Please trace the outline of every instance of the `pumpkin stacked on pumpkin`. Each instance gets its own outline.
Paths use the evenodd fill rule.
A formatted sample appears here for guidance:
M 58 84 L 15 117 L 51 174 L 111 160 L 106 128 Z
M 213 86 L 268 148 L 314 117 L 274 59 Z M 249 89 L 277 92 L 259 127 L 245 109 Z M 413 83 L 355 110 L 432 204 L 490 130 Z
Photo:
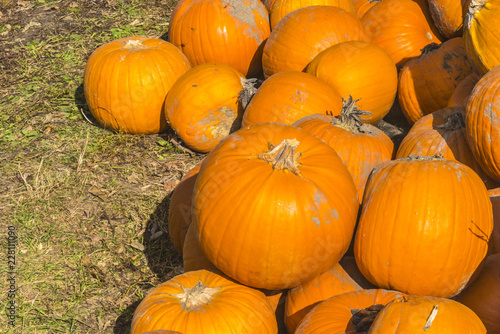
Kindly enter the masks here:
M 104 45 L 91 55 L 84 77 L 86 99 L 94 116 L 105 128 L 133 134 L 155 134 L 170 126 L 188 147 L 207 156 L 177 186 L 170 200 L 168 230 L 175 249 L 183 256 L 185 273 L 153 289 L 137 308 L 132 323 L 132 334 L 168 330 L 184 333 L 295 333 L 343 332 L 396 333 L 395 322 L 408 332 L 493 333 L 500 327 L 498 306 L 484 307 L 476 295 L 497 306 L 499 296 L 487 292 L 498 284 L 498 258 L 487 254 L 498 253 L 500 236 L 495 188 L 500 185 L 500 45 L 495 37 L 500 31 L 496 23 L 497 0 L 446 1 L 442 0 L 274 0 L 180 0 L 171 16 L 169 42 L 141 37 L 126 38 Z M 396 113 L 407 121 L 402 142 L 378 129 Z

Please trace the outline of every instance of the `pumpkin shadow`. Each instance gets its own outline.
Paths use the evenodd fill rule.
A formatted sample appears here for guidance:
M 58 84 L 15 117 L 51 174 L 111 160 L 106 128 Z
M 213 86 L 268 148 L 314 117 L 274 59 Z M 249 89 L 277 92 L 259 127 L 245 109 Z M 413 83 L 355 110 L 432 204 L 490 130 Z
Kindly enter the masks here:
M 114 326 L 113 331 L 114 334 L 129 334 L 130 332 L 131 323 L 133 316 L 134 313 L 136 309 L 142 300 L 139 300 L 128 306 L 117 319 Z
M 74 96 L 74 98 L 75 104 L 80 112 L 80 113 L 84 119 L 84 122 L 88 123 L 94 126 L 102 129 L 106 129 L 106 128 L 101 125 L 94 117 L 91 112 L 86 101 L 84 93 L 84 88 L 83 84 L 80 84 L 75 91 Z M 108 129 L 107 129 L 109 131 L 112 131 Z

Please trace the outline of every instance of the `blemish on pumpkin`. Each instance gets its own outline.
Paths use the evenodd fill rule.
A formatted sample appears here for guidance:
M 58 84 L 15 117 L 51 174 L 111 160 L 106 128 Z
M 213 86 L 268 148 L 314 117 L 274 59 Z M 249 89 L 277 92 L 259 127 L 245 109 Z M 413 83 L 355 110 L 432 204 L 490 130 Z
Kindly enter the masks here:
M 240 0 L 224 0 L 222 4 L 227 9 L 229 14 L 236 19 L 236 29 L 243 30 L 243 34 L 250 37 L 255 39 L 259 44 L 263 41 L 263 37 L 257 28 L 258 23 L 255 16 L 256 16 L 255 11 L 261 17 L 267 20 L 269 16 L 265 9 L 265 6 L 258 3 L 251 2 L 250 4 L 244 2 Z
M 317 217 L 313 217 L 312 220 L 319 228 L 320 226 L 320 219 Z

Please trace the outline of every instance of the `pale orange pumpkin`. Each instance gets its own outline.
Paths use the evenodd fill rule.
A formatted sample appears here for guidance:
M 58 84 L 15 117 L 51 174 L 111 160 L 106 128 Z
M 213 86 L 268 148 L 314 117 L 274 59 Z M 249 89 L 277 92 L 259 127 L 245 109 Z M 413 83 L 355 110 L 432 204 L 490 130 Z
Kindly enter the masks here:
M 306 72 L 311 74 L 325 81 L 333 87 L 340 95 L 346 99 L 350 96 L 359 101 L 357 103 L 359 109 L 370 111 L 370 114 L 361 116 L 364 122 L 373 124 L 379 121 L 388 113 L 394 102 L 398 84 L 398 75 L 395 63 L 385 50 L 373 43 L 361 41 L 349 41 L 334 45 L 320 52 L 307 66 Z
M 337 7 L 331 6 L 311 6 L 295 10 L 282 18 L 271 33 L 264 47 L 262 62 L 265 77 L 284 71 L 303 71 L 312 59 L 320 52 L 328 47 L 345 41 L 356 40 L 367 40 L 363 26 L 356 16 Z
M 330 269 L 343 255 L 349 246 L 356 221 L 359 204 L 355 186 L 351 176 L 334 149 L 307 131 L 292 126 L 275 123 L 262 123 L 244 128 L 230 135 L 207 156 L 196 181 L 193 202 L 193 223 L 197 224 L 201 247 L 208 259 L 228 276 L 249 286 L 271 290 L 279 290 L 294 287 Z
M 430 44 L 423 49 L 420 56 L 409 61 L 403 65 L 399 72 L 398 95 L 398 100 L 402 110 L 409 123 L 412 124 L 423 116 L 446 107 L 451 96 L 456 86 L 472 72 L 472 68 L 467 59 L 463 45 L 462 39 L 457 37 L 449 40 L 440 45 L 436 44 Z
M 318 5 L 333 6 L 343 9 L 348 12 L 355 14 L 354 6 L 352 0 L 287 0 L 276 0 L 273 5 L 272 9 L 270 11 L 270 17 L 271 29 L 273 29 L 282 18 L 289 13 L 295 10 L 306 7 Z
M 339 115 L 342 108 L 342 99 L 339 93 L 325 82 L 312 75 L 306 73 L 295 71 L 286 71 L 275 74 L 266 79 L 256 91 L 245 110 L 242 121 L 242 126 L 268 122 L 276 122 L 284 124 L 291 124 L 303 117 L 317 113 Z
M 193 66 L 205 63 L 223 63 L 230 66 L 247 77 L 258 77 L 262 75 L 262 65 L 261 61 L 263 45 L 270 33 L 269 15 L 263 3 L 258 0 L 181 0 L 177 4 L 170 18 L 169 27 L 169 41 L 180 49 L 187 57 Z
M 368 113 L 358 109 L 351 96 L 344 104 L 341 115 L 335 117 L 316 114 L 302 119 L 294 123 L 294 126 L 301 128 L 313 134 L 328 144 L 338 153 L 344 164 L 348 169 L 355 183 L 360 203 L 362 200 L 366 182 L 370 173 L 374 167 L 383 162 L 391 160 L 393 155 L 394 145 L 390 138 L 383 132 L 371 124 L 366 124 L 362 122 L 361 115 Z
M 405 333 L 433 333 L 437 334 L 450 333 L 486 334 L 486 330 L 483 324 L 479 318 L 472 310 L 458 302 L 445 298 L 440 298 L 428 296 L 404 296 L 393 301 L 387 305 L 380 311 L 368 332 L 370 334 Z
M 367 331 L 371 323 L 381 308 L 397 298 L 406 295 L 397 291 L 378 289 L 371 289 L 367 290 L 357 290 L 334 296 L 321 302 L 312 309 L 304 318 L 294 334 L 334 333 L 362 333 Z
M 179 331 L 183 333 L 193 333 L 208 334 L 241 332 L 239 333 L 277 334 L 277 325 L 274 313 L 271 305 L 264 294 L 259 291 L 234 282 L 214 273 L 204 270 L 199 270 L 186 273 L 175 277 L 151 290 L 139 305 L 135 311 L 131 326 L 131 334 L 139 334 L 149 331 L 164 329 Z
M 241 73 L 228 65 L 220 63 L 206 63 L 194 67 L 179 78 L 172 87 L 164 102 L 164 109 L 167 122 L 187 146 L 193 150 L 205 153 L 209 152 L 223 139 L 230 133 L 240 128 L 241 120 L 245 106 L 241 98 L 245 91 L 253 88 L 251 81 L 246 79 Z
M 375 167 L 367 182 L 362 209 L 355 237 L 354 252 L 359 269 L 368 280 L 379 287 L 395 289 L 409 294 L 448 297 L 458 294 L 465 286 L 474 272 L 486 255 L 493 226 L 493 216 L 490 199 L 482 181 L 473 170 L 463 164 L 438 157 L 411 156 L 407 158 L 382 163 Z
M 417 2 L 410 0 L 384 0 L 379 2 L 367 11 L 361 20 L 372 43 L 376 44 L 386 50 L 396 64 L 400 65 L 412 58 L 420 55 L 420 50 L 430 43 L 440 43 L 440 41 L 435 35 L 430 27 L 426 17 L 420 6 Z
M 165 97 L 175 81 L 191 67 L 189 62 L 185 55 L 173 45 L 163 40 L 141 36 L 133 36 L 111 41 L 101 46 L 94 51 L 89 58 L 85 69 L 83 82 L 85 98 L 90 110 L 97 121 L 104 127 L 115 131 L 134 134 L 149 134 L 161 132 L 167 125 L 162 107 Z

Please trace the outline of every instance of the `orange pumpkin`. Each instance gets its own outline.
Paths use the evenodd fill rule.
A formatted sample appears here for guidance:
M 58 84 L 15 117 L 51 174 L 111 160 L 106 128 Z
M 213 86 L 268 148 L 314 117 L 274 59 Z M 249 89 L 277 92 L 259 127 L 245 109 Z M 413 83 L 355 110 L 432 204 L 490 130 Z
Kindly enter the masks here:
M 276 0 L 270 12 L 270 17 L 271 29 L 273 29 L 282 18 L 289 13 L 295 10 L 306 7 L 318 5 L 333 6 L 340 8 L 354 15 L 355 11 L 354 6 L 352 0 L 288 0 Z
M 455 87 L 471 73 L 472 69 L 467 59 L 463 46 L 463 42 L 461 38 L 454 38 L 445 42 L 441 45 L 431 44 L 424 48 L 420 56 L 407 62 L 401 69 L 399 74 L 398 93 L 398 100 L 402 110 L 409 123 L 412 124 L 423 116 L 446 107 Z
M 464 21 L 464 25 L 463 36 L 465 45 L 465 49 L 468 57 L 477 72 L 483 75 L 500 64 L 500 41 L 498 37 L 500 33 L 500 25 L 498 21 L 498 17 L 499 3 L 495 0 L 471 0 L 469 4 L 468 11 Z
M 194 186 L 198 172 L 202 163 L 202 161 L 196 165 L 186 174 L 173 191 L 169 201 L 168 220 L 168 232 L 173 245 L 177 252 L 182 255 L 184 240 L 189 226 L 191 222 L 191 205 Z
M 363 206 L 356 232 L 354 247 L 354 252 L 359 269 L 366 278 L 378 287 L 395 289 L 410 294 L 449 297 L 457 294 L 462 290 L 487 253 L 489 239 L 493 226 L 493 217 L 491 205 L 486 188 L 481 180 L 473 170 L 463 164 L 437 157 L 410 156 L 409 158 L 394 160 L 382 163 L 373 169 L 366 185 Z
M 198 231 L 195 224 L 190 224 L 188 227 L 183 245 L 184 246 L 182 254 L 183 258 L 183 266 L 184 272 L 187 272 L 201 270 L 205 270 L 224 276 L 224 274 L 212 263 L 206 258 L 206 256 L 200 246 L 198 236 Z
M 360 203 L 362 200 L 366 181 L 372 169 L 382 162 L 392 160 L 394 145 L 390 138 L 383 132 L 372 125 L 363 123 L 360 116 L 367 113 L 358 109 L 351 97 L 344 104 L 342 111 L 340 116 L 333 117 L 329 117 L 322 115 L 313 115 L 302 119 L 293 124 L 295 126 L 301 128 L 313 134 L 324 141 L 336 151 L 351 174 L 355 183 Z
M 370 111 L 370 114 L 362 116 L 363 121 L 372 124 L 382 119 L 390 110 L 394 102 L 398 84 L 398 75 L 396 65 L 386 51 L 373 43 L 361 41 L 349 41 L 334 45 L 320 52 L 307 66 L 306 72 L 311 74 L 325 81 L 345 98 L 352 95 L 354 99 L 359 100 L 357 104 L 360 109 Z
M 463 290 L 460 294 L 456 296 L 455 300 L 470 308 L 481 320 L 485 326 L 488 333 L 500 333 L 500 252 L 492 255 L 488 256 L 481 271 L 474 282 Z
M 486 173 L 497 182 L 500 182 L 500 148 L 497 144 L 500 140 L 500 66 L 497 66 L 482 77 L 475 86 L 469 98 L 466 109 L 466 131 L 468 144 L 476 159 Z
M 466 106 L 470 95 L 474 87 L 480 78 L 478 74 L 474 71 L 457 84 L 449 100 L 447 105 L 448 107 L 457 106 Z
M 485 334 L 486 330 L 478 316 L 469 308 L 455 301 L 445 298 L 441 298 L 426 296 L 406 296 L 394 300 L 383 308 L 377 316 L 368 333 L 371 334 L 404 333 L 458 333 Z
M 96 49 L 89 58 L 85 69 L 83 82 L 86 101 L 92 114 L 99 123 L 106 128 L 125 133 L 140 134 L 149 134 L 161 132 L 167 126 L 162 108 L 165 97 L 175 81 L 191 67 L 187 58 L 173 45 L 163 40 L 138 36 L 133 36 L 112 41 L 105 44 Z
M 481 168 L 468 146 L 466 138 L 465 123 L 465 108 L 461 106 L 456 107 L 449 107 L 429 114 L 421 118 L 414 124 L 401 143 L 396 154 L 396 158 L 406 158 L 411 155 L 430 156 L 441 154 L 446 159 L 460 162 L 470 167 L 478 174 L 485 184 L 487 188 L 493 188 L 499 186 Z
M 169 41 L 180 49 L 187 57 L 193 66 L 205 63 L 223 63 L 230 66 L 247 77 L 258 77 L 262 75 L 262 65 L 261 61 L 263 45 L 270 33 L 269 15 L 263 3 L 258 0 L 181 0 L 177 4 L 170 18 L 169 31 Z
M 410 0 L 384 0 L 379 2 L 367 11 L 361 20 L 372 43 L 376 44 L 386 50 L 396 64 L 399 66 L 411 58 L 419 55 L 422 48 L 427 45 L 434 42 L 439 44 L 440 40 L 436 37 L 428 23 L 425 15 L 417 2 Z
M 358 18 L 361 19 L 366 12 L 372 7 L 376 4 L 382 0 L 353 0 L 353 4 Z
M 284 124 L 291 124 L 303 117 L 316 113 L 339 115 L 342 107 L 342 99 L 336 90 L 323 81 L 309 74 L 295 71 L 286 71 L 275 74 L 266 79 L 253 96 L 245 110 L 242 122 L 242 126 L 268 122 L 276 122 Z
M 243 75 L 231 67 L 221 63 L 206 63 L 192 68 L 178 79 L 172 87 L 164 102 L 165 115 L 168 123 L 188 147 L 195 151 L 205 153 L 209 152 L 223 139 L 230 133 L 240 128 L 244 107 L 240 97 L 247 89 L 252 89 L 251 81 L 245 79 Z
M 274 2 L 277 0 L 262 0 L 262 1 L 266 8 L 269 13 L 270 13 L 274 4 Z
M 316 305 L 304 318 L 294 334 L 331 333 L 353 333 L 366 332 L 380 308 L 397 298 L 404 296 L 402 292 L 380 289 L 372 289 L 353 291 L 331 297 Z
M 463 27 L 463 23 L 468 7 L 470 0 L 427 0 L 429 8 L 433 21 L 443 36 L 449 39 L 462 36 Z
M 282 18 L 271 33 L 264 47 L 262 61 L 265 78 L 283 71 L 303 71 L 312 59 L 320 52 L 330 46 L 343 42 L 353 40 L 367 40 L 364 29 L 360 21 L 352 14 L 334 6 L 310 6 L 295 10 Z
M 214 273 L 204 270 L 198 270 L 179 275 L 151 290 L 139 305 L 135 311 L 131 326 L 131 334 L 138 334 L 149 331 L 164 329 L 179 331 L 183 333 L 205 333 L 209 334 L 222 333 L 268 333 L 277 334 L 277 325 L 273 310 L 265 295 L 259 291 L 236 283 Z
M 356 221 L 359 204 L 355 187 L 352 178 L 335 151 L 325 143 L 305 130 L 277 123 L 264 123 L 246 127 L 230 135 L 207 156 L 196 181 L 193 202 L 193 222 L 198 226 L 200 245 L 208 259 L 231 278 L 249 286 L 271 290 L 279 290 L 294 287 L 326 271 L 338 262 L 349 246 Z
M 336 264 L 332 269 L 290 290 L 287 294 L 285 308 L 285 323 L 289 333 L 294 333 L 298 325 L 309 311 L 322 301 L 334 296 L 348 292 L 362 289 L 360 285 L 350 277 L 340 264 Z

